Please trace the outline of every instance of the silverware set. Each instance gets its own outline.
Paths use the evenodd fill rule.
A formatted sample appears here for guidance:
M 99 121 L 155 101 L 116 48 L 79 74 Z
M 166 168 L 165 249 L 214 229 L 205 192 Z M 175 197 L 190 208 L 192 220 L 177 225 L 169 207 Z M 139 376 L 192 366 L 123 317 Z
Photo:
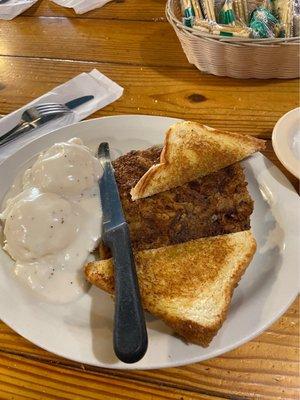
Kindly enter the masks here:
M 66 103 L 67 104 L 50 103 L 40 104 L 29 108 L 22 113 L 20 121 L 16 126 L 4 134 L 0 136 L 0 146 L 5 144 L 15 139 L 21 135 L 29 132 L 49 122 L 65 116 L 68 114 L 72 114 L 74 109 L 88 101 L 92 100 L 95 96 L 85 96 L 81 97 Z

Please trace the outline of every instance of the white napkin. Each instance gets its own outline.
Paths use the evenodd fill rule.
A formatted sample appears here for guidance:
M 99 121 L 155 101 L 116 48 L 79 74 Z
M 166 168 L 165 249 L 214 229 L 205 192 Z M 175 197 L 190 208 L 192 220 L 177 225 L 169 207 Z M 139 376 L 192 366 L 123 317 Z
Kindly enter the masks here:
M 123 88 L 102 74 L 96 68 L 88 73 L 82 73 L 69 81 L 55 88 L 49 92 L 14 112 L 0 119 L 0 137 L 5 133 L 17 125 L 21 118 L 22 112 L 31 106 L 43 103 L 53 102 L 63 104 L 71 100 L 88 95 L 94 95 L 93 99 L 73 110 L 73 114 L 67 114 L 64 118 L 53 121 L 31 132 L 23 134 L 19 138 L 8 143 L 0 147 L 0 162 L 12 154 L 18 149 L 36 138 L 45 134 L 51 130 L 77 122 L 85 118 L 91 114 L 118 99 L 123 94 Z
M 38 1 L 39 0 L 9 0 L 8 2 L 1 4 L 0 5 L 0 19 L 9 20 L 13 19 L 14 18 L 25 11 Z
M 69 8 L 73 8 L 76 13 L 78 14 L 82 14 L 92 10 L 96 8 L 100 8 L 111 0 L 52 0 L 52 1 L 61 6 L 63 6 Z

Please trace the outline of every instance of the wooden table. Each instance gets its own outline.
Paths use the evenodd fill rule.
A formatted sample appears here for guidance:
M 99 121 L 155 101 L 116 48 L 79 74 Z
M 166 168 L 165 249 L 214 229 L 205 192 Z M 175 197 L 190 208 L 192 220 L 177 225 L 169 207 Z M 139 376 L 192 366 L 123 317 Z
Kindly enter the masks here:
M 124 87 L 125 91 L 121 99 L 96 113 L 92 117 L 120 114 L 145 114 L 171 116 L 200 121 L 212 126 L 254 135 L 268 140 L 265 155 L 279 167 L 297 188 L 298 182 L 280 164 L 273 152 L 270 140 L 273 126 L 282 114 L 298 106 L 298 80 L 242 81 L 202 74 L 187 62 L 176 36 L 164 16 L 164 0 L 128 0 L 111 3 L 101 9 L 79 16 L 46 0 L 42 0 L 21 16 L 12 21 L 0 21 L 0 114 L 9 113 L 59 84 L 82 72 L 97 68 Z M 0 399 L 70 399 L 74 400 L 101 399 L 175 399 L 179 400 L 198 399 L 243 399 L 247 398 L 278 399 L 297 399 L 299 394 L 299 303 L 295 302 L 280 319 L 258 338 L 220 357 L 200 363 L 182 367 L 150 371 L 121 371 L 96 368 L 63 359 L 40 349 L 21 337 L 4 324 L 0 322 Z

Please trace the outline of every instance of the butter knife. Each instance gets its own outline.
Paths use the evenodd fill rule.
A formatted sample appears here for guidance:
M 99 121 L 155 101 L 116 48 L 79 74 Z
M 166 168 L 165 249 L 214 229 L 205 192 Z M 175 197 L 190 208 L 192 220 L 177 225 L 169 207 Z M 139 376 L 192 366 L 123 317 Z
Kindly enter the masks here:
M 105 245 L 110 248 L 114 262 L 115 290 L 114 342 L 114 349 L 115 353 L 120 360 L 126 363 L 133 363 L 138 361 L 143 357 L 147 350 L 148 342 L 146 326 L 141 301 L 135 267 L 134 259 L 132 251 L 128 227 L 123 212 L 113 168 L 111 163 L 108 143 L 104 142 L 99 145 L 98 154 L 103 170 L 103 175 L 99 181 L 100 195 L 103 214 L 102 239 Z

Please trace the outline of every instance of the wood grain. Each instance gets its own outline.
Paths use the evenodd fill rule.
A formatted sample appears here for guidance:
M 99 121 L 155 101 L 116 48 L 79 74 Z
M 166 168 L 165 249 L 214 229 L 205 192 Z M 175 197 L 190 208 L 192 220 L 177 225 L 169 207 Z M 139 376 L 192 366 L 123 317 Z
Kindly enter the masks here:
M 155 66 L 159 65 L 166 66 L 181 66 L 192 68 L 180 48 L 180 44 L 170 24 L 165 22 L 152 23 L 141 21 L 96 20 L 94 19 L 80 18 L 69 19 L 60 17 L 42 18 L 31 18 L 20 16 L 12 25 L 10 21 L 1 21 L 0 32 L 0 55 L 7 55 L 33 57 L 43 57 L 55 59 L 61 59 L 108 62 L 116 62 L 130 64 Z M 159 51 L 162 43 L 160 38 L 164 38 L 164 46 L 168 51 Z
M 267 139 L 267 147 L 264 154 L 277 165 L 298 190 L 298 181 L 284 169 L 275 155 L 270 140 L 274 124 L 284 113 L 298 106 L 299 100 L 299 80 L 244 81 L 205 75 L 188 63 L 175 34 L 164 18 L 165 0 L 123 0 L 109 3 L 104 7 L 82 15 L 76 15 L 73 10 L 60 7 L 48 0 L 41 0 L 14 21 L 0 21 L 0 114 L 6 114 L 25 104 L 78 74 L 96 68 L 124 87 L 124 95 L 116 102 L 95 113 L 92 117 L 123 114 L 144 114 L 170 116 L 198 121 L 216 127 L 253 135 Z M 296 399 L 300 398 L 299 365 L 299 299 L 281 318 L 259 337 L 233 351 L 211 360 L 183 367 L 149 371 L 126 371 L 110 370 L 84 365 L 58 357 L 39 348 L 17 334 L 5 324 L 0 322 L 0 399 L 31 399 L 74 400 L 101 399 L 140 400 L 173 399 L 181 400 L 216 399 Z
M 148 21 L 157 22 L 164 20 L 166 20 L 165 15 L 165 0 L 159 0 L 155 1 L 151 0 L 143 0 L 142 5 L 139 0 L 125 0 L 113 1 L 105 5 L 104 7 L 93 10 L 83 15 L 77 14 L 71 9 L 59 6 L 49 0 L 39 1 L 22 15 L 25 16 L 37 17 L 46 16 L 50 17 L 57 16 L 55 17 L 62 16 L 70 18 L 80 18 L 107 19 Z
M 56 368 L 52 376 L 53 365 L 65 369 L 79 372 L 83 370 L 87 373 L 95 375 L 105 382 L 106 377 L 117 379 L 122 382 L 136 380 L 139 387 L 145 385 L 160 385 L 162 381 L 165 388 L 174 388 L 187 394 L 187 398 L 191 398 L 189 393 L 204 394 L 208 396 L 228 398 L 228 392 L 231 398 L 298 399 L 299 393 L 299 299 L 290 308 L 287 313 L 259 337 L 243 346 L 220 357 L 188 366 L 169 369 L 146 371 L 126 371 L 108 370 L 80 364 L 55 356 L 33 345 L 18 335 L 4 324 L 0 324 L 0 353 L 4 357 L 6 369 L 3 373 L 0 366 L 0 377 L 6 381 L 9 377 L 16 377 L 16 371 L 7 369 L 13 361 L 19 371 L 23 362 L 26 366 L 25 371 L 33 371 L 38 363 L 43 363 L 50 380 L 46 392 L 50 393 L 52 386 L 52 378 L 56 377 Z M 85 374 L 81 379 L 82 386 L 90 387 L 90 375 Z M 28 380 L 27 374 L 20 373 L 20 378 Z M 77 385 L 76 375 L 69 381 Z
M 266 82 L 253 80 L 247 82 L 245 87 L 245 81 L 226 78 L 216 77 L 200 73 L 197 69 L 158 67 L 154 68 L 131 65 L 118 65 L 107 63 L 96 63 L 74 62 L 22 58 L 18 57 L 1 57 L 0 113 L 6 114 L 25 104 L 78 74 L 96 68 L 124 87 L 124 94 L 120 100 L 92 115 L 97 116 L 121 114 L 142 114 L 161 115 L 201 121 L 212 126 L 255 135 L 264 138 L 270 138 L 274 126 L 278 119 L 287 111 L 297 106 L 299 85 L 297 81 L 278 81 L 274 80 Z
M 48 365 L 43 362 L 27 359 L 23 357 L 9 354 L 0 353 L 0 395 L 2 399 L 9 399 L 20 400 L 26 399 L 77 400 L 89 400 L 93 399 L 106 400 L 116 399 L 129 400 L 153 400 L 157 399 L 166 400 L 170 399 L 177 400 L 199 400 L 203 399 L 218 400 L 222 398 L 184 390 L 162 385 L 157 385 L 146 382 L 137 382 L 131 379 L 125 378 L 117 378 L 112 375 L 106 374 L 97 374 L 91 371 L 84 370 L 84 375 L 82 369 L 74 369 L 52 365 Z

